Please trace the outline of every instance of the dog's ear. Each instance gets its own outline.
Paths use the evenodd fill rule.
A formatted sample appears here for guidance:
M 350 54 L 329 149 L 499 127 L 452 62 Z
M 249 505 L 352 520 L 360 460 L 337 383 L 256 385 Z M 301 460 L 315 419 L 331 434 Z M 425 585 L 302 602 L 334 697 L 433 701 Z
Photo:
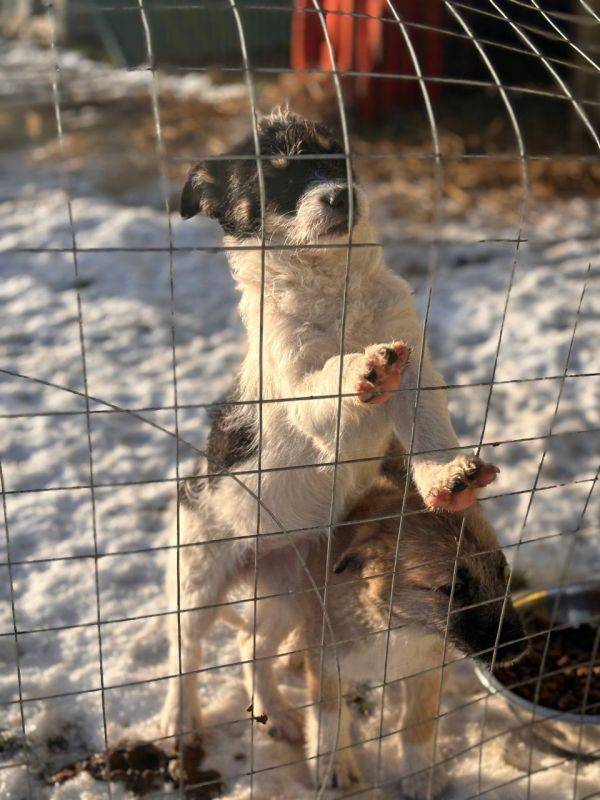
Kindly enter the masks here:
M 346 550 L 339 559 L 335 565 L 333 570 L 335 574 L 340 574 L 348 569 L 353 572 L 359 572 L 364 564 L 364 559 L 358 551 Z
M 205 162 L 201 162 L 193 167 L 190 171 L 182 191 L 180 203 L 180 212 L 183 219 L 190 219 L 200 212 L 217 219 L 221 216 L 221 200 L 216 177 L 211 169 L 211 165 Z

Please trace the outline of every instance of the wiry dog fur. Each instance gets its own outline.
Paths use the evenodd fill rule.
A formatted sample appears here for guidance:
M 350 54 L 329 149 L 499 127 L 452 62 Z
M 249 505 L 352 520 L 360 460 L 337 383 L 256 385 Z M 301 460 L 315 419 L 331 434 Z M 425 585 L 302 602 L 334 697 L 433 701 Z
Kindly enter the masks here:
M 218 220 L 223 228 L 233 275 L 241 295 L 240 312 L 248 334 L 248 348 L 229 399 L 215 418 L 208 445 L 208 457 L 195 465 L 198 477 L 185 483 L 180 492 L 180 542 L 188 546 L 180 550 L 179 588 L 175 553 L 169 571 L 169 595 L 173 609 L 180 598 L 181 637 L 175 621 L 172 626 L 170 672 L 184 672 L 181 682 L 171 680 L 161 723 L 166 736 L 197 730 L 201 723 L 195 676 L 201 665 L 201 640 L 215 618 L 217 604 L 224 597 L 239 566 L 254 549 L 253 535 L 259 531 L 258 552 L 273 559 L 281 591 L 296 582 L 301 568 L 278 524 L 264 509 L 271 510 L 287 531 L 310 530 L 294 539 L 301 550 L 332 521 L 337 523 L 376 477 L 379 463 L 395 435 L 406 450 L 410 448 L 422 331 L 408 284 L 386 268 L 369 223 L 368 201 L 356 180 L 349 188 L 342 150 L 327 130 L 285 111 L 260 120 L 258 132 L 265 188 L 263 227 L 260 185 L 252 137 L 233 151 L 249 158 L 204 162 L 192 169 L 182 194 L 181 211 L 186 219 L 202 212 Z M 414 431 L 412 477 L 428 507 L 464 508 L 474 501 L 476 489 L 494 479 L 496 469 L 460 452 L 448 414 L 446 400 L 442 377 L 434 370 L 426 349 L 422 362 L 421 391 Z M 349 261 L 343 357 L 340 353 L 345 276 Z M 241 484 L 220 473 L 225 469 L 242 472 Z M 261 510 L 252 495 L 258 492 L 259 443 Z M 258 620 L 256 634 L 259 645 L 264 632 Z M 334 459 L 342 460 L 336 471 L 333 505 Z M 347 247 L 350 221 L 353 247 Z M 268 249 L 260 250 L 263 236 Z
M 522 656 L 527 648 L 523 628 L 510 599 L 501 618 L 507 582 L 507 564 L 494 533 L 477 504 L 467 511 L 462 541 L 460 537 L 463 515 L 454 513 L 428 514 L 416 490 L 409 488 L 396 561 L 397 539 L 405 487 L 403 478 L 381 477 L 350 513 L 348 522 L 333 531 L 329 575 L 326 571 L 327 542 L 321 539 L 312 542 L 307 555 L 307 567 L 317 587 L 327 586 L 325 645 L 321 684 L 322 590 L 317 596 L 307 575 L 302 575 L 293 595 L 282 598 L 259 600 L 257 617 L 271 620 L 277 603 L 277 616 L 298 627 L 304 655 L 310 706 L 304 725 L 306 749 L 321 778 L 335 744 L 339 691 L 336 656 L 341 666 L 342 681 L 382 683 L 388 625 L 390 632 L 387 676 L 386 705 L 399 712 L 394 689 L 404 690 L 404 719 L 392 729 L 401 729 L 404 758 L 403 796 L 424 800 L 428 794 L 443 656 L 443 644 L 447 629 L 447 660 L 452 658 L 454 648 L 488 664 L 496 651 L 496 663 L 510 662 Z M 271 733 L 281 735 L 281 721 L 300 737 L 301 725 L 299 713 L 286 708 L 271 668 L 280 642 L 263 637 L 255 664 L 254 707 L 268 715 Z M 334 786 L 345 787 L 362 777 L 353 751 L 349 709 L 342 700 L 334 768 L 330 778 Z M 278 582 L 273 582 L 273 564 L 259 562 L 258 597 L 270 596 Z M 252 657 L 252 630 L 243 626 L 239 636 L 242 658 Z M 433 773 L 433 797 L 437 796 L 447 782 L 443 768 L 436 766 Z M 239 576 L 251 586 L 255 575 L 250 563 Z M 452 610 L 448 612 L 453 582 Z M 248 670 L 248 692 L 252 685 Z

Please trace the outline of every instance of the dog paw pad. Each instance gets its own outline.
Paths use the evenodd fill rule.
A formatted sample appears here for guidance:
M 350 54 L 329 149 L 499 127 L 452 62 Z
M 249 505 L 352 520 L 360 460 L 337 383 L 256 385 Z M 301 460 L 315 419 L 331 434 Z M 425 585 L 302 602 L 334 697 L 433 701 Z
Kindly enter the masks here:
M 402 373 L 409 359 L 410 349 L 403 342 L 395 342 L 388 344 L 372 346 L 365 351 L 365 360 L 362 373 L 356 385 L 356 390 L 359 400 L 363 403 L 379 404 L 387 401 L 393 391 L 399 388 L 401 383 Z
M 428 493 L 425 501 L 428 508 L 450 511 L 461 511 L 466 509 L 476 501 L 478 490 L 486 486 L 495 480 L 499 470 L 495 465 L 488 464 L 473 456 L 458 456 L 454 461 L 441 467 L 437 482 Z

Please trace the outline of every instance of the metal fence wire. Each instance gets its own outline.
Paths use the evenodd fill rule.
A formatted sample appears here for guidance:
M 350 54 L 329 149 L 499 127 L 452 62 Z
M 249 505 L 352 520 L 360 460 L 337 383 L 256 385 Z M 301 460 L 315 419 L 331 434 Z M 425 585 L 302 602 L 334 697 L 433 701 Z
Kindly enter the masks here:
M 273 658 L 256 652 L 256 620 L 260 603 L 278 595 L 261 596 L 258 584 L 258 540 L 262 522 L 268 519 L 273 531 L 261 532 L 260 537 L 286 537 L 289 560 L 299 561 L 312 588 L 297 591 L 318 593 L 322 613 L 320 644 L 321 699 L 325 656 L 337 650 L 329 645 L 328 582 L 318 587 L 306 563 L 300 535 L 323 533 L 323 526 L 293 529 L 283 524 L 261 495 L 261 477 L 278 470 L 329 469 L 333 476 L 327 535 L 326 566 L 331 566 L 333 529 L 340 524 L 335 500 L 339 469 L 361 459 L 346 459 L 339 448 L 343 397 L 342 362 L 334 395 L 264 398 L 263 338 L 271 334 L 264 318 L 265 254 L 298 246 L 273 244 L 264 232 L 268 202 L 263 174 L 264 161 L 274 157 L 260 152 L 260 95 L 265 85 L 282 76 L 321 77 L 332 82 L 348 184 L 359 165 L 402 160 L 428 164 L 430 213 L 425 232 L 388 237 L 385 248 L 419 248 L 428 250 L 426 269 L 418 277 L 424 330 L 419 351 L 411 355 L 418 376 L 406 468 L 420 454 L 414 438 L 419 405 L 424 395 L 441 388 L 465 398 L 469 392 L 482 399 L 477 436 L 465 437 L 460 449 L 504 452 L 502 480 L 481 500 L 491 515 L 496 504 L 512 513 L 511 539 L 501 549 L 515 565 L 520 553 L 533 543 L 554 549 L 545 587 L 569 584 L 578 545 L 584 538 L 592 551 L 598 548 L 598 521 L 593 512 L 599 467 L 569 476 L 548 469 L 552 447 L 578 435 L 589 444 L 598 440 L 593 407 L 576 417 L 581 423 L 573 429 L 561 423 L 561 405 L 567 396 L 583 403 L 576 384 L 593 389 L 600 373 L 573 357 L 586 313 L 593 307 L 594 258 L 598 250 L 593 217 L 591 227 L 565 231 L 556 217 L 551 225 L 540 225 L 538 197 L 532 195 L 532 166 L 566 161 L 577 164 L 600 164 L 599 109 L 600 108 L 600 12 L 584 0 L 546 6 L 536 0 L 443 1 L 443 21 L 436 25 L 404 12 L 410 6 L 390 0 L 383 4 L 341 3 L 335 9 L 321 0 L 297 4 L 234 1 L 93 3 L 93 12 L 110 15 L 116 27 L 121 17 L 135 14 L 143 32 L 145 62 L 128 68 L 130 75 L 146 76 L 156 155 L 153 157 L 161 188 L 166 244 L 115 239 L 97 244 L 78 227 L 78 189 L 68 165 L 71 134 L 65 128 L 73 105 L 72 87 L 63 85 L 64 61 L 56 38 L 62 4 L 44 3 L 48 35 L 46 82 L 49 92 L 36 107 L 53 108 L 55 125 L 55 159 L 61 176 L 69 240 L 41 243 L 4 240 L 3 259 L 12 260 L 27 274 L 29 259 L 42 259 L 43 268 L 51 273 L 55 259 L 70 259 L 81 381 L 77 386 L 59 377 L 65 374 L 56 349 L 56 371 L 48 364 L 40 374 L 19 367 L 19 359 L 8 358 L 0 369 L 8 399 L 0 421 L 9 426 L 29 425 L 39 433 L 72 420 L 84 421 L 79 430 L 85 451 L 85 470 L 67 485 L 28 486 L 8 477 L 17 467 L 11 450 L 0 460 L 5 546 L 0 566 L 10 621 L 0 632 L 0 651 L 15 687 L 3 692 L 0 774 L 26 776 L 19 782 L 1 784 L 6 798 L 123 797 L 119 781 L 80 783 L 74 794 L 66 794 L 69 784 L 48 785 L 49 765 L 61 760 L 61 744 L 49 740 L 68 739 L 78 758 L 108 748 L 115 742 L 111 726 L 122 733 L 131 722 L 138 736 L 162 746 L 173 745 L 172 736 L 157 736 L 154 717 L 169 681 L 197 673 L 204 700 L 221 689 L 230 693 L 235 682 L 218 678 L 253 669 L 252 691 L 247 710 L 237 699 L 230 701 L 237 711 L 207 719 L 202 732 L 206 764 L 211 766 L 211 744 L 230 736 L 235 757 L 226 765 L 222 754 L 216 760 L 226 797 L 402 797 L 401 781 L 411 775 L 396 758 L 394 771 L 385 767 L 389 748 L 406 728 L 386 722 L 393 688 L 404 681 L 392 676 L 390 642 L 393 628 L 392 599 L 396 585 L 404 579 L 399 556 L 405 518 L 433 512 L 409 510 L 407 487 L 398 520 L 381 678 L 365 688 L 343 683 L 338 661 L 337 724 L 343 707 L 364 702 L 367 723 L 350 745 L 370 766 L 350 789 L 297 779 L 298 769 L 317 760 L 318 756 L 270 741 L 254 715 L 254 665 Z M 236 469 L 210 462 L 208 473 L 197 476 L 190 455 L 208 457 L 192 431 L 204 425 L 204 415 L 226 405 L 243 405 L 250 401 L 181 393 L 178 257 L 192 253 L 198 259 L 253 247 L 212 241 L 179 243 L 171 185 L 173 169 L 225 157 L 214 152 L 176 152 L 171 143 L 171 118 L 165 121 L 161 82 L 182 79 L 183 72 L 212 74 L 216 67 L 225 81 L 243 81 L 248 109 L 245 127 L 253 135 L 251 152 L 226 157 L 255 160 L 260 190 L 262 229 L 258 245 L 261 267 L 256 409 L 258 442 L 256 469 Z M 452 649 L 448 631 L 452 615 L 461 613 L 454 600 L 466 516 L 460 529 L 440 662 L 429 669 L 438 676 L 431 765 L 448 770 L 452 778 L 440 796 L 460 800 L 482 798 L 600 798 L 599 752 L 584 749 L 582 722 L 577 754 L 548 744 L 539 732 L 541 718 L 506 715 L 498 725 L 498 697 L 490 689 L 479 688 L 467 667 L 471 660 Z M 109 320 L 98 319 L 86 296 L 89 264 L 99 257 L 109 271 L 126 254 L 161 259 L 168 275 L 169 400 L 156 402 L 157 393 L 147 393 L 147 402 L 138 405 L 102 397 L 89 384 L 98 332 Z M 486 332 L 490 373 L 475 369 L 470 378 L 439 387 L 421 383 L 426 342 L 432 325 L 443 328 L 447 320 L 436 321 L 436 290 L 448 251 L 457 241 L 477 251 L 496 247 L 496 297 L 502 297 L 492 330 Z M 180 656 L 183 612 L 200 611 L 181 607 L 180 554 L 187 550 L 244 541 L 254 550 L 252 597 L 223 597 L 207 609 L 241 608 L 254 623 L 252 658 L 234 657 L 217 643 L 207 664 L 189 671 Z M 585 269 L 569 269 L 570 291 L 548 347 L 557 347 L 561 353 L 552 368 L 535 368 L 532 374 L 507 375 L 499 368 L 515 286 L 526 279 L 532 263 L 523 255 L 540 253 L 540 240 L 558 264 L 567 247 L 586 261 Z M 384 151 L 355 144 L 349 87 L 352 80 L 395 80 L 416 85 L 419 106 L 423 109 L 431 144 L 419 151 L 408 152 L 397 145 Z M 270 403 L 337 401 L 337 423 L 333 458 L 281 467 L 262 463 L 263 409 Z M 518 190 L 511 205 L 516 225 L 483 235 L 463 223 L 459 239 L 448 239 L 446 203 L 447 172 L 456 161 L 486 164 L 490 183 L 502 188 L 504 164 L 519 165 Z M 175 490 L 185 479 L 226 477 L 252 496 L 257 510 L 255 529 L 201 542 L 181 541 L 180 496 Z M 239 64 L 157 69 L 155 38 L 160 35 L 160 13 L 219 11 L 239 41 Z M 507 151 L 445 150 L 436 107 L 440 88 L 475 89 L 497 102 L 511 133 L 513 146 Z M 303 14 L 318 21 L 328 64 L 304 69 L 253 62 L 244 20 Z M 174 470 L 141 478 L 116 470 L 117 477 L 97 468 L 97 425 L 109 417 L 128 420 L 172 443 Z M 381 6 L 382 23 L 399 31 L 411 69 L 405 73 L 341 68 L 329 22 L 335 14 L 344 22 L 371 19 L 370 9 Z M 82 545 L 65 554 L 51 542 L 41 555 L 32 547 L 15 546 L 19 513 L 26 516 L 44 494 L 61 503 L 61 495 L 89 496 L 84 509 L 92 547 Z M 142 489 L 177 495 L 169 522 L 176 525 L 176 540 L 126 538 L 124 545 L 106 538 L 111 513 L 101 513 L 105 497 L 128 488 L 131 503 Z M 575 153 L 530 151 L 521 115 L 524 100 L 553 102 L 569 108 Z M 512 390 L 536 394 L 541 387 L 553 386 L 552 399 L 538 410 L 543 426 L 532 435 L 516 435 L 509 424 L 506 438 L 489 431 L 495 400 L 502 403 Z M 67 614 L 63 621 L 43 614 L 44 591 L 61 592 L 61 576 L 83 562 L 92 568 L 93 617 Z M 449 64 L 443 74 L 429 75 L 414 40 L 423 32 L 459 42 L 477 55 L 480 71 L 477 77 L 454 74 Z M 129 677 L 127 666 L 116 673 L 106 665 L 128 661 L 126 638 L 120 640 L 120 653 L 109 642 L 118 626 L 141 625 L 159 656 L 148 657 L 150 677 Z M 140 565 L 142 580 L 130 592 L 144 594 L 141 607 L 129 600 L 120 607 L 110 594 L 111 575 L 117 561 L 132 558 Z M 528 525 L 536 498 L 569 489 L 570 524 L 555 526 L 544 520 L 539 530 Z M 97 655 L 97 678 L 80 685 L 74 674 L 71 683 L 56 683 L 66 647 Z M 382 246 L 376 243 L 352 242 L 352 225 L 346 243 L 316 246 L 343 248 L 346 255 L 339 352 L 348 352 L 345 327 L 351 299 L 348 290 L 354 249 Z M 540 671 L 534 682 L 538 702 L 552 633 L 569 627 L 552 604 L 542 629 L 525 637 L 543 641 Z M 56 649 L 54 678 L 24 679 L 36 664 L 30 660 L 30 642 L 36 637 Z M 528 59 L 546 80 L 535 84 L 503 79 L 496 60 L 508 57 Z M 590 661 L 583 665 L 588 690 L 583 708 L 560 707 L 551 718 L 557 721 L 574 712 L 583 716 L 591 711 L 590 688 L 599 685 L 597 653 L 600 627 Z M 19 609 L 25 585 L 50 569 L 59 577 L 54 584 L 42 584 L 40 615 Z M 165 607 L 161 571 L 168 555 L 177 552 L 177 608 Z M 166 667 L 162 624 L 176 618 L 179 642 L 178 668 L 174 673 Z M 207 797 L 215 776 L 173 786 L 151 796 Z M 511 454 L 528 447 L 528 473 L 525 485 L 502 485 L 511 468 Z M 40 732 L 40 709 L 61 709 L 59 731 Z M 447 703 L 447 675 L 459 675 L 469 688 L 459 691 L 451 704 Z M 18 392 L 41 392 L 33 412 L 13 403 Z M 502 619 L 516 587 L 507 580 L 504 596 L 473 602 L 472 607 L 502 600 Z M 435 769 L 422 770 L 426 777 L 417 796 L 435 797 Z M 28 100 L 12 96 L 4 108 L 17 115 L 27 112 Z M 117 707 L 131 703 L 148 710 L 145 716 L 124 717 Z M 101 730 L 81 732 L 74 721 L 85 707 L 85 718 Z M 279 657 L 304 655 L 311 648 L 292 642 Z M 541 116 L 535 126 L 543 136 L 556 124 L 552 116 Z M 320 751 L 327 775 L 332 776 L 335 749 Z M 512 35 L 479 34 L 478 21 L 495 23 L 491 29 Z M 530 316 L 543 313 L 534 292 L 530 295 Z M 535 783 L 541 776 L 560 775 L 555 791 L 548 783 Z M 509 759 L 508 767 L 489 772 L 502 753 Z M 311 704 L 303 697 L 295 703 L 299 712 L 307 713 Z M 461 730 L 460 713 L 468 714 L 471 733 Z M 71 5 L 71 12 L 89 13 L 90 5 Z M 595 563 L 577 577 L 594 579 Z M 469 761 L 469 781 L 461 783 L 461 769 Z M 211 359 L 209 347 L 193 358 Z M 500 623 L 492 656 L 493 667 L 500 635 Z M 598 624 L 598 607 L 587 621 Z M 572 674 L 570 662 L 557 671 Z M 586 38 L 575 37 L 574 30 L 586 30 Z M 434 355 L 442 374 L 447 367 Z M 390 518 L 376 513 L 370 521 Z

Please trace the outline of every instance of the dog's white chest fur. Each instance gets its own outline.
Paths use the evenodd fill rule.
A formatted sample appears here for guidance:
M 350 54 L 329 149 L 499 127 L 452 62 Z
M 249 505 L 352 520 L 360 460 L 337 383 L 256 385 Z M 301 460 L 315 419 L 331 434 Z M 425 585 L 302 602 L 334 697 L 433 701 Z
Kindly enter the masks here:
M 370 635 L 363 640 L 341 650 L 340 664 L 344 680 L 360 683 L 379 684 L 385 680 L 391 682 L 416 674 L 424 669 L 435 666 L 439 648 L 439 636 L 426 632 L 422 627 L 406 626 L 399 629 L 393 629 L 389 632 L 383 631 Z

